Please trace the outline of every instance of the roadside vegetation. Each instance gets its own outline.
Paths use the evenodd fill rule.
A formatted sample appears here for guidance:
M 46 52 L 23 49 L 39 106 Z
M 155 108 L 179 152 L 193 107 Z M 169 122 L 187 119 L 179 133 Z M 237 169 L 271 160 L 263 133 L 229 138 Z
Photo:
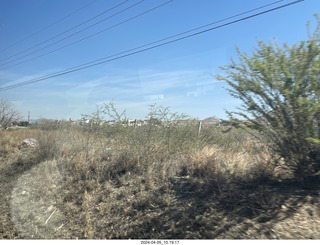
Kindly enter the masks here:
M 197 125 L 193 120 L 179 122 L 180 115 L 175 115 L 175 125 L 163 126 L 164 122 L 156 114 L 165 110 L 168 116 L 172 116 L 168 108 L 152 107 L 152 119 L 149 124 L 140 127 L 126 126 L 122 120 L 113 125 L 100 126 L 93 124 L 80 126 L 67 123 L 54 126 L 52 122 L 35 125 L 28 128 L 9 131 L 1 131 L 1 181 L 4 188 L 1 203 L 2 210 L 7 214 L 3 218 L 2 238 L 49 239 L 59 238 L 68 239 L 187 239 L 284 238 L 319 238 L 319 233 L 316 225 L 319 221 L 318 186 L 307 188 L 294 178 L 294 173 L 274 162 L 274 153 L 257 139 L 262 136 L 252 129 L 250 136 L 245 130 L 228 127 L 207 127 L 203 125 L 199 135 Z M 305 226 L 308 232 L 294 227 L 285 231 L 287 222 L 292 226 L 296 221 L 296 214 L 302 212 L 302 216 L 312 227 Z M 36 147 L 28 147 L 23 144 L 24 138 L 35 138 L 40 144 Z M 304 208 L 312 212 L 311 217 Z

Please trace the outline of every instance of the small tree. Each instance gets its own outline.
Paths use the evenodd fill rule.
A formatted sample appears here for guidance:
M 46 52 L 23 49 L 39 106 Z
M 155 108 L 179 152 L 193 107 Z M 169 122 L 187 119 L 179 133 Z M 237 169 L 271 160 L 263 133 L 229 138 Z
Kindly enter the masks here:
M 26 127 L 29 126 L 30 123 L 27 121 L 20 121 L 20 123 L 19 121 L 17 125 L 22 127 Z
M 119 113 L 114 104 L 113 101 L 112 101 L 107 104 L 108 103 L 105 103 L 101 106 L 96 105 L 96 111 L 90 114 L 81 114 L 83 118 L 88 119 L 94 124 L 98 125 L 102 123 L 104 121 L 104 117 L 107 116 L 111 119 L 116 123 L 118 123 L 122 124 L 127 122 L 128 120 L 126 114 L 126 110 L 125 110 L 121 113 Z
M 259 41 L 251 56 L 237 49 L 239 57 L 238 63 L 231 59 L 231 64 L 220 68 L 227 74 L 216 78 L 225 81 L 232 87 L 227 89 L 233 97 L 241 100 L 242 104 L 238 112 L 228 112 L 231 121 L 237 125 L 254 128 L 264 134 L 273 148 L 289 167 L 294 170 L 297 177 L 302 177 L 303 180 L 310 180 L 309 176 L 314 176 L 319 172 L 320 166 L 320 51 L 320 21 L 318 15 L 316 15 L 318 23 L 316 30 L 306 41 L 302 41 L 291 46 L 284 44 L 282 48 L 275 42 L 266 43 Z M 246 120 L 239 120 L 239 116 Z
M 13 121 L 17 121 L 21 119 L 21 115 L 20 114 L 9 101 L 2 99 L 0 101 L 0 128 L 5 129 L 9 127 L 12 123 Z

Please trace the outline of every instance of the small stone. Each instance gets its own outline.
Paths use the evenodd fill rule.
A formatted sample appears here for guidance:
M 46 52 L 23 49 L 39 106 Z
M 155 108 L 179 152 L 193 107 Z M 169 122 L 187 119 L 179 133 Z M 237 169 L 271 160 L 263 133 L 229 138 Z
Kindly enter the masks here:
M 22 195 L 26 195 L 28 193 L 26 191 L 22 191 L 21 194 Z
M 47 209 L 48 212 L 52 210 L 54 207 L 53 205 L 50 205 Z

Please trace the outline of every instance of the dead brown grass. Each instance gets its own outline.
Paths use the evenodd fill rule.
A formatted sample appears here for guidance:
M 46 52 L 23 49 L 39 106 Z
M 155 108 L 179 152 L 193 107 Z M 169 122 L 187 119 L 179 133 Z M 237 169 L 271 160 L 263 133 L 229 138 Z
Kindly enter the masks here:
M 39 135 L 40 131 L 38 130 L 15 130 L 11 132 L 0 130 L 0 154 L 4 155 L 21 148 L 23 144 L 23 140 L 27 138 L 35 138 Z
M 320 239 L 320 234 L 317 228 L 320 215 L 319 190 L 317 185 L 313 190 L 305 190 L 292 179 L 284 179 L 277 172 L 271 152 L 265 147 L 236 134 L 227 136 L 221 135 L 224 143 L 220 145 L 216 142 L 209 144 L 206 138 L 181 138 L 178 142 L 185 142 L 185 146 L 169 146 L 160 138 L 145 138 L 141 133 L 136 139 L 133 132 L 112 137 L 101 132 L 76 129 L 43 131 L 27 129 L 9 132 L 0 131 L 1 161 L 1 179 L 3 186 L 0 201 L 2 211 L 0 233 L 3 238 L 42 239 L 223 239 L 299 239 L 303 238 Z M 36 138 L 39 142 L 39 148 L 22 148 L 23 138 Z M 112 148 L 112 152 L 106 152 L 106 147 Z M 304 229 L 294 225 L 303 225 Z

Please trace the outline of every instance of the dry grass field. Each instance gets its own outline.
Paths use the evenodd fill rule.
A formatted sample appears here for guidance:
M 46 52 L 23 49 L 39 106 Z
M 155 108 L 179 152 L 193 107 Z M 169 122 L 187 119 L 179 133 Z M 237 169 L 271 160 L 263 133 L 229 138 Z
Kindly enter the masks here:
M 274 155 L 261 143 L 251 138 L 245 133 L 235 129 L 224 133 L 218 128 L 203 129 L 200 136 L 191 127 L 171 128 L 163 128 L 147 126 L 136 128 L 83 128 L 70 126 L 57 128 L 30 128 L 0 132 L 0 180 L 1 184 L 0 203 L 0 239 L 7 239 L 320 239 L 320 210 L 319 187 L 317 182 L 310 188 L 304 188 L 292 177 L 289 171 L 273 163 Z M 40 144 L 36 147 L 25 146 L 22 141 L 27 138 L 35 138 Z

